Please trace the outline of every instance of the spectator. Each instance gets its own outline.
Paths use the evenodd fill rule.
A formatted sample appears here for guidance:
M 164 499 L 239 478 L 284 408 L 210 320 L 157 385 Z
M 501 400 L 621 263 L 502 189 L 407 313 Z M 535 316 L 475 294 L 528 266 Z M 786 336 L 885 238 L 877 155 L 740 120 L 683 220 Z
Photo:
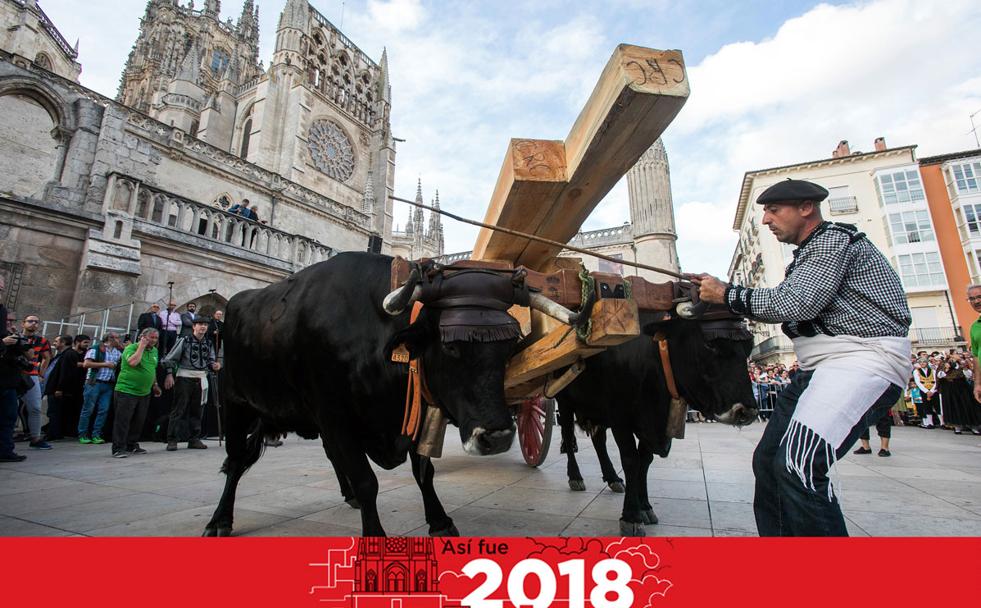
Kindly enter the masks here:
M 253 219 L 257 220 L 257 217 L 252 209 L 249 208 L 250 203 L 249 199 L 243 199 L 241 203 L 232 206 L 228 211 L 229 213 L 241 216 L 247 219 Z
M 940 391 L 944 412 L 944 423 L 953 426 L 955 434 L 961 435 L 964 427 L 969 428 L 974 435 L 981 435 L 981 408 L 973 397 L 972 384 L 966 377 L 963 369 L 959 363 L 959 358 L 955 355 L 948 358 L 944 365 L 942 372 L 938 372 Z
M 48 367 L 44 379 L 44 395 L 47 401 L 47 411 L 48 423 L 46 428 L 45 437 L 47 441 L 63 439 L 62 422 L 62 409 L 59 397 L 54 396 L 55 388 L 54 378 L 60 373 L 61 367 L 65 359 L 65 354 L 73 352 L 73 338 L 69 334 L 57 337 L 54 344 L 56 353 Z
M 213 318 L 209 325 L 208 332 L 209 339 L 211 340 L 215 350 L 216 357 L 220 357 L 223 326 L 223 311 L 216 310 Z
M 17 419 L 19 405 L 17 393 L 26 361 L 23 356 L 26 352 L 26 346 L 10 330 L 7 311 L 4 305 L 2 295 L 5 290 L 5 278 L 0 274 L 0 316 L 4 320 L 0 325 L 0 462 L 20 462 L 26 459 L 24 455 L 17 454 L 14 450 L 13 430 Z
M 27 415 L 27 424 L 30 435 L 30 447 L 35 449 L 49 450 L 53 447 L 42 438 L 42 411 L 41 404 L 43 388 L 41 379 L 51 361 L 51 346 L 48 340 L 40 334 L 40 318 L 36 315 L 27 315 L 24 319 L 22 325 L 23 335 L 26 339 L 26 344 L 33 354 L 32 359 L 33 367 L 29 373 L 34 386 L 22 396 Z
M 119 336 L 112 331 L 102 338 L 100 346 L 89 349 L 84 358 L 83 367 L 88 370 L 84 392 L 84 402 L 79 421 L 78 430 L 79 444 L 103 444 L 102 431 L 111 401 L 116 372 L 121 355 L 119 348 Z M 97 412 L 94 424 L 90 420 L 94 408 Z
M 85 378 L 86 373 L 82 366 L 83 359 L 90 346 L 91 340 L 88 335 L 80 334 L 73 339 L 72 347 L 61 354 L 58 365 L 50 375 L 45 385 L 45 393 L 48 397 L 49 411 L 49 438 L 56 439 L 66 432 L 72 433 L 77 428 L 79 415 L 81 411 Z M 54 404 L 56 416 L 51 416 L 52 404 Z
M 156 329 L 159 332 L 163 330 L 163 322 L 160 315 L 160 306 L 156 303 L 152 303 L 147 312 L 142 313 L 138 318 L 137 327 L 139 335 L 142 335 L 143 330 L 150 328 Z
M 181 326 L 180 333 L 180 337 L 185 337 L 192 334 L 194 321 L 197 317 L 196 312 L 196 302 L 191 302 L 187 304 L 185 312 L 180 314 Z
M 177 451 L 177 431 L 179 422 L 186 414 L 188 417 L 189 434 L 188 449 L 206 449 L 207 447 L 200 439 L 202 411 L 202 404 L 207 400 L 208 378 L 208 371 L 219 371 L 220 365 L 216 360 L 214 349 L 206 336 L 210 320 L 199 316 L 194 322 L 192 335 L 181 338 L 162 363 L 168 369 L 164 387 L 169 390 L 176 385 L 167 431 L 168 440 L 167 451 Z
M 940 424 L 939 415 L 939 401 L 936 368 L 930 361 L 935 359 L 920 360 L 918 367 L 913 370 L 913 379 L 916 385 L 920 390 L 922 398 L 921 406 L 918 410 L 922 428 L 932 429 Z M 933 421 L 936 416 L 936 425 Z
M 123 458 L 130 454 L 138 455 L 145 454 L 146 450 L 140 447 L 138 442 L 149 407 L 150 394 L 160 397 L 161 391 L 156 381 L 156 372 L 158 361 L 157 343 L 159 339 L 159 331 L 154 328 L 146 328 L 140 334 L 139 341 L 126 347 L 122 354 L 118 380 L 116 381 L 115 396 L 116 415 L 113 427 L 112 457 Z
M 161 325 L 162 351 L 164 355 L 173 347 L 177 340 L 178 334 L 181 328 L 181 316 L 175 312 L 176 304 L 174 301 L 169 301 L 165 310 L 160 313 Z

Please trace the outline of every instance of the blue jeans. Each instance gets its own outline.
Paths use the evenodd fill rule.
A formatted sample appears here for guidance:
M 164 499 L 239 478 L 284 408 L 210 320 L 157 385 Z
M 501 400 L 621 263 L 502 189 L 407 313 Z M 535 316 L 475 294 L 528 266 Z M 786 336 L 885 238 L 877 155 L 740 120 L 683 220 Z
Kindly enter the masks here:
M 754 510 L 760 536 L 848 536 L 844 518 L 836 496 L 829 497 L 828 463 L 816 458 L 813 462 L 813 488 L 806 487 L 798 474 L 787 470 L 786 449 L 782 440 L 789 426 L 799 398 L 810 382 L 813 372 L 801 370 L 793 381 L 780 392 L 772 415 L 753 456 L 753 468 L 756 479 Z M 861 433 L 876 422 L 897 400 L 902 391 L 898 385 L 890 385 L 851 430 L 835 453 L 836 459 L 842 459 L 855 443 Z M 827 444 L 820 440 L 818 452 Z
M 97 382 L 93 384 L 86 384 L 83 393 L 84 402 L 80 416 L 78 430 L 79 437 L 101 437 L 102 429 L 108 413 L 114 387 L 112 383 L 102 382 Z M 91 436 L 89 432 L 90 418 L 94 408 L 98 408 Z
M 13 430 L 17 420 L 19 407 L 19 402 L 15 388 L 8 389 L 0 389 L 0 455 L 5 456 L 10 456 L 14 454 Z

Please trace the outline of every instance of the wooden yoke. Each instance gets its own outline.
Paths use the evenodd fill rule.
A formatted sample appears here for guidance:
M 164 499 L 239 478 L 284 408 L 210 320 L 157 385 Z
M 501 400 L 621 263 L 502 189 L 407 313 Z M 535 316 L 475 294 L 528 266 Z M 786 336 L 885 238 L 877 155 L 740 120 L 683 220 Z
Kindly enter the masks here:
M 484 222 L 516 229 L 561 242 L 568 242 L 579 230 L 592 210 L 660 136 L 685 103 L 689 90 L 682 54 L 678 51 L 660 51 L 621 43 L 613 53 L 590 97 L 564 142 L 522 139 L 511 140 Z M 485 229 L 481 229 L 471 258 L 479 260 L 499 260 L 541 271 L 560 252 L 556 247 Z

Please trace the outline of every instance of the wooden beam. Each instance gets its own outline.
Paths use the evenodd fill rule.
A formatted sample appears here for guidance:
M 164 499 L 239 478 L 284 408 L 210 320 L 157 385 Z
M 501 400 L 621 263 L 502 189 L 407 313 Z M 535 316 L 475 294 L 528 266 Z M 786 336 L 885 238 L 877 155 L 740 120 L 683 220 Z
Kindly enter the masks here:
M 502 168 L 484 218 L 484 223 L 514 228 L 524 231 L 526 226 L 539 226 L 549 211 L 549 203 L 559 195 L 566 182 L 565 151 L 563 142 L 559 141 L 524 139 L 511 139 Z M 471 258 L 477 260 L 493 259 L 513 261 L 507 252 L 521 251 L 528 240 L 481 228 Z
M 631 300 L 619 299 L 605 299 L 596 302 L 591 317 L 592 323 L 591 330 L 586 342 L 590 346 L 600 346 L 604 347 L 615 346 L 632 339 L 640 335 L 639 317 L 637 303 Z
M 635 337 L 640 333 L 636 304 L 630 301 L 609 299 L 596 302 L 591 315 L 592 331 L 588 341 L 584 342 L 578 338 L 574 329 L 564 325 L 558 325 L 510 359 L 505 375 L 505 388 L 510 389 L 533 381 L 563 367 L 570 365 L 580 358 L 585 358 L 601 352 L 606 347 L 622 343 Z M 532 316 L 533 327 L 536 321 Z
M 681 109 L 689 93 L 683 58 L 679 51 L 660 51 L 622 44 L 613 53 L 589 99 L 564 142 L 548 142 L 540 140 L 512 140 L 485 218 L 486 222 L 520 230 L 566 243 L 577 233 L 592 210 L 663 132 Z M 473 259 L 505 260 L 537 270 L 543 269 L 559 250 L 554 247 L 482 228 L 474 248 Z
M 570 365 L 580 358 L 584 358 L 602 351 L 602 347 L 588 347 L 578 340 L 575 330 L 567 326 L 562 326 L 555 329 L 511 358 L 505 373 L 505 389 L 530 382 L 555 370 Z

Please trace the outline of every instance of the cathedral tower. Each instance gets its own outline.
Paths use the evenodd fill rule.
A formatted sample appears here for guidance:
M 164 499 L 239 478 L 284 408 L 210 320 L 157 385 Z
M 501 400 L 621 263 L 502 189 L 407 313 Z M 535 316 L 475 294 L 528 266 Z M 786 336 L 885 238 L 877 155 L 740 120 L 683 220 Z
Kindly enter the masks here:
M 666 268 L 678 271 L 679 265 L 676 249 L 677 237 L 673 210 L 668 159 L 662 140 L 658 139 L 643 155 L 627 175 L 633 237 L 637 262 Z M 661 281 L 665 280 L 666 276 L 644 270 L 638 270 L 638 274 L 646 278 Z

